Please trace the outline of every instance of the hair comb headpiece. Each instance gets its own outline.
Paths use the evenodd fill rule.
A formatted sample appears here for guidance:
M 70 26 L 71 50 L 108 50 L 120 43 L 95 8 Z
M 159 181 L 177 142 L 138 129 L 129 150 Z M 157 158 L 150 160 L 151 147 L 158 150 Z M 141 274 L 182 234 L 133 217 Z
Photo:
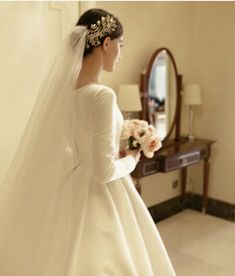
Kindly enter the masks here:
M 91 25 L 86 38 L 86 48 L 89 49 L 91 45 L 92 46 L 95 47 L 101 44 L 101 38 L 108 34 L 111 34 L 117 27 L 115 19 L 112 16 L 108 15 L 106 16 L 102 16 L 100 20 L 96 20 L 98 21 L 94 24 L 91 24 Z

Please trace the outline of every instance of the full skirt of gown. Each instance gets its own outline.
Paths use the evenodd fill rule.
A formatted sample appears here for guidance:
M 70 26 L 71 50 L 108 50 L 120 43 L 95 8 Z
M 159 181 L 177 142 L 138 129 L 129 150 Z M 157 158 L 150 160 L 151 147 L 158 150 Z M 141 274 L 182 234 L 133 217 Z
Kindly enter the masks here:
M 14 214 L 14 222 L 7 232 L 1 233 L 0 264 L 0 276 L 7 276 L 161 276 L 171 276 L 175 273 L 163 243 L 156 227 L 144 203 L 136 190 L 129 174 L 133 171 L 136 165 L 135 159 L 130 155 L 119 159 L 119 149 L 123 118 L 116 102 L 116 95 L 109 87 L 93 84 L 77 89 L 76 106 L 77 111 L 76 142 L 78 160 L 76 166 L 60 185 L 56 194 L 45 200 L 46 206 L 35 224 L 34 203 L 43 199 L 43 195 L 38 194 L 36 190 L 29 191 L 29 195 L 22 195 L 22 203 L 18 211 L 18 216 Z M 7 243 L 2 242 L 4 236 Z M 24 219 L 26 213 L 30 215 Z M 39 181 L 41 176 L 37 175 Z M 68 180 L 74 178 L 73 182 Z

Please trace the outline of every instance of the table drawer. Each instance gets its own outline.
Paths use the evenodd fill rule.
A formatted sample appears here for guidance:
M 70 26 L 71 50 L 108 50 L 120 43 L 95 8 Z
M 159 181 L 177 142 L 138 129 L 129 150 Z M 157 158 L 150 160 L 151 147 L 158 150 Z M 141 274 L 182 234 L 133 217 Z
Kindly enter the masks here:
M 159 161 L 155 160 L 151 161 L 149 161 L 143 165 L 143 176 L 149 175 L 155 173 L 157 173 L 159 170 Z
M 200 152 L 199 150 L 197 151 L 188 153 L 176 156 L 166 157 L 164 160 L 163 171 L 167 172 L 168 171 L 174 170 L 183 167 L 188 166 L 192 164 L 197 163 L 200 161 Z

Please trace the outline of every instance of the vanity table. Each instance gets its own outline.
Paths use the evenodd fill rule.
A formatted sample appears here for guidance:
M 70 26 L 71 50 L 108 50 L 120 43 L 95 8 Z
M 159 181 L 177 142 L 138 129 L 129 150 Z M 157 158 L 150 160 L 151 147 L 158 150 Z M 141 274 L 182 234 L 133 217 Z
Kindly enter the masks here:
M 141 97 L 143 110 L 140 114 L 140 119 L 145 120 L 154 125 L 158 133 L 162 140 L 163 147 L 150 159 L 142 155 L 139 162 L 131 175 L 136 179 L 136 187 L 141 195 L 141 178 L 147 176 L 160 172 L 167 173 L 176 170 L 180 170 L 181 180 L 181 198 L 183 204 L 186 190 L 188 167 L 199 162 L 203 162 L 203 192 L 202 211 L 206 213 L 207 203 L 207 196 L 209 181 L 210 160 L 211 146 L 215 141 L 203 139 L 197 139 L 191 140 L 180 135 L 181 105 L 182 75 L 178 75 L 176 64 L 173 56 L 169 49 L 165 48 L 160 48 L 155 51 L 151 58 L 146 72 L 142 72 L 140 84 Z
M 184 137 L 180 137 L 179 141 L 169 140 L 165 143 L 164 143 L 162 148 L 155 154 L 153 158 L 149 159 L 143 156 L 141 158 L 135 169 L 132 174 L 132 177 L 136 179 L 136 188 L 141 195 L 141 185 L 140 181 L 142 177 L 151 175 L 160 172 L 165 173 L 170 172 L 176 170 L 180 170 L 181 176 L 181 199 L 183 203 L 185 195 L 186 190 L 187 176 L 187 170 L 189 166 L 203 161 L 203 195 L 202 212 L 206 213 L 207 203 L 207 197 L 209 178 L 210 161 L 211 145 L 215 142 L 211 140 L 197 139 L 191 141 Z

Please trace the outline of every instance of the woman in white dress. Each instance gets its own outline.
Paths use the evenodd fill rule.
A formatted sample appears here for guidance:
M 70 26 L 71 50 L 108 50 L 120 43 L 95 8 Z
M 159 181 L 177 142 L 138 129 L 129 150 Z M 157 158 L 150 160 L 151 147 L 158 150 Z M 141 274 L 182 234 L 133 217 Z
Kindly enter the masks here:
M 30 119 L 4 183 L 1 188 L 0 203 L 0 276 L 7 276 L 162 276 L 170 276 L 175 274 L 161 238 L 147 209 L 135 188 L 129 175 L 134 169 L 140 157 L 139 150 L 128 151 L 125 157 L 119 159 L 119 146 L 123 123 L 123 117 L 117 105 L 115 92 L 110 88 L 100 84 L 100 77 L 103 70 L 112 72 L 120 56 L 120 52 L 123 42 L 123 33 L 122 26 L 118 19 L 104 10 L 93 9 L 83 13 L 76 26 L 67 37 L 57 57 L 57 61 L 42 86 Z

